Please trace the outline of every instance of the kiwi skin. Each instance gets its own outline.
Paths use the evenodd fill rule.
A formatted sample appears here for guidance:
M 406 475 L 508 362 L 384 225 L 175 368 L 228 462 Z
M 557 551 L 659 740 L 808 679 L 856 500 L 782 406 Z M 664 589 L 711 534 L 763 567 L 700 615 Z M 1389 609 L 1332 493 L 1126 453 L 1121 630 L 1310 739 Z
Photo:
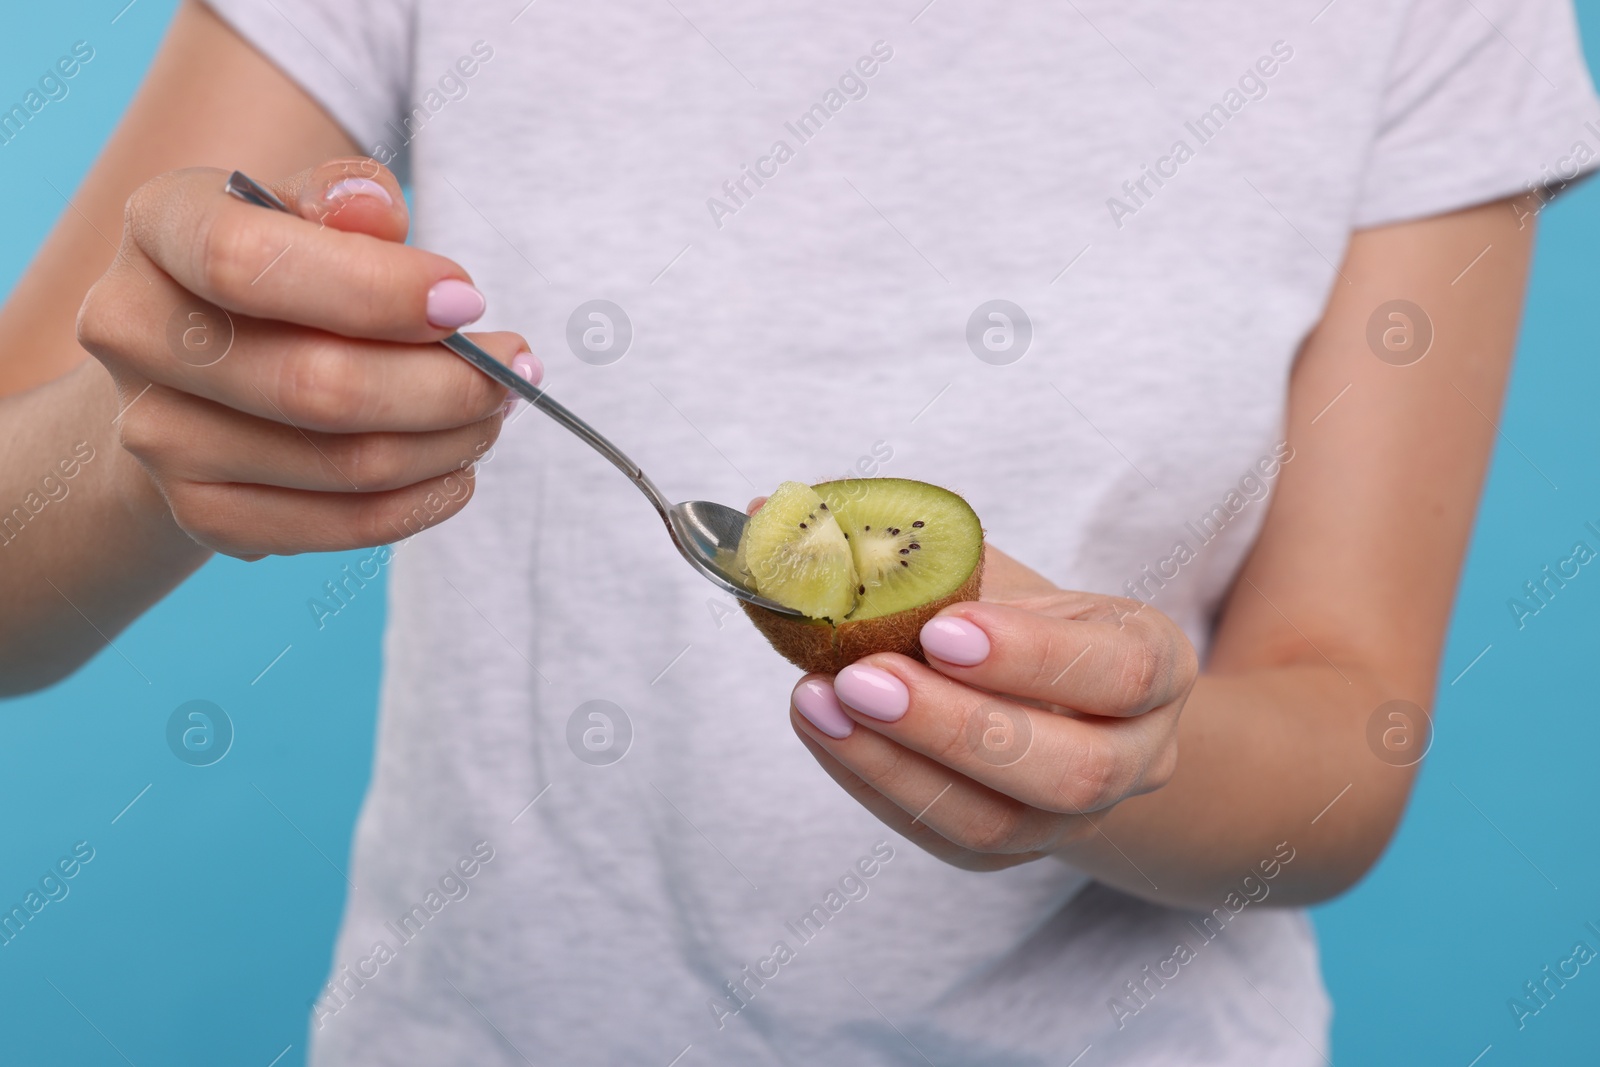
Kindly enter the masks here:
M 926 663 L 920 643 L 920 629 L 947 606 L 980 599 L 985 556 L 980 552 L 978 565 L 959 588 L 939 599 L 886 616 L 834 625 L 826 621 L 785 616 L 742 600 L 740 604 L 758 630 L 781 655 L 806 672 L 832 674 L 870 654 L 893 651 Z

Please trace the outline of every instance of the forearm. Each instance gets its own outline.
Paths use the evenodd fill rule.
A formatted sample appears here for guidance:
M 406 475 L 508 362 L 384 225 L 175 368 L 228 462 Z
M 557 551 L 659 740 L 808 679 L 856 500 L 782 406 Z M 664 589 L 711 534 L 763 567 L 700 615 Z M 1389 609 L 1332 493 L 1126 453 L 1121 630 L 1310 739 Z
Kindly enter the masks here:
M 1176 777 L 1165 789 L 1121 803 L 1104 818 L 1104 834 L 1068 857 L 1113 884 L 1144 897 L 1211 908 L 1285 841 L 1296 855 L 1272 882 L 1272 902 L 1306 904 L 1347 889 L 1381 853 L 1403 809 L 1415 769 L 1391 766 L 1368 745 L 1367 724 L 1381 704 L 1399 698 L 1428 707 L 1453 596 L 1494 434 L 1493 418 L 1510 365 L 1533 233 L 1503 201 L 1448 215 L 1356 233 L 1323 320 L 1306 343 L 1291 381 L 1287 436 L 1296 457 L 1281 473 L 1266 524 L 1218 624 L 1210 659 L 1220 673 L 1201 676 L 1181 719 Z M 1432 330 L 1432 346 L 1403 367 L 1375 357 L 1367 334 L 1375 311 L 1398 292 L 1416 302 L 1396 327 L 1420 316 Z
M 1221 905 L 1230 892 L 1248 895 L 1241 885 L 1247 874 L 1268 887 L 1272 904 L 1305 904 L 1325 899 L 1352 885 L 1381 854 L 1401 814 L 1415 772 L 1381 761 L 1367 745 L 1367 723 L 1374 710 L 1395 695 L 1369 674 L 1347 664 L 1336 668 L 1322 662 L 1201 676 L 1188 701 L 1180 725 L 1178 770 L 1170 783 L 1158 791 L 1125 801 L 1095 821 L 1102 832 L 1060 854 L 1062 859 L 1131 894 L 1164 903 L 1207 910 Z M 1292 848 L 1293 861 L 1274 863 Z
M 87 360 L 68 375 L 28 392 L 0 398 L 0 571 L 0 600 L 8 609 L 0 615 L 0 694 L 14 694 L 42 687 L 66 675 L 199 566 L 209 554 L 177 528 L 157 488 L 115 439 L 119 397 L 101 365 Z

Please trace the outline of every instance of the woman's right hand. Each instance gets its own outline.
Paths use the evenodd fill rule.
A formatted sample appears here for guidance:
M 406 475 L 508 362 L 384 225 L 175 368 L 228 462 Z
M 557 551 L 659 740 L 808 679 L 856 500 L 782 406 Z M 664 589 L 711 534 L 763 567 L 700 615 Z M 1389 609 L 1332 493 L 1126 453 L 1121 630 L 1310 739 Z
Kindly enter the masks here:
M 472 493 L 474 466 L 497 438 L 508 402 L 508 391 L 434 342 L 481 316 L 485 303 L 462 268 L 445 258 L 404 244 L 410 220 L 395 176 L 369 158 L 332 161 L 271 186 L 297 217 L 244 203 L 223 191 L 227 173 L 213 168 L 171 172 L 144 184 L 128 201 L 120 255 L 87 295 L 78 316 L 78 341 L 107 368 L 119 391 L 119 441 L 152 478 L 184 532 L 206 548 L 241 557 L 353 548 L 398 541 L 459 511 Z M 521 337 L 508 333 L 472 335 L 482 347 L 535 382 L 542 371 Z

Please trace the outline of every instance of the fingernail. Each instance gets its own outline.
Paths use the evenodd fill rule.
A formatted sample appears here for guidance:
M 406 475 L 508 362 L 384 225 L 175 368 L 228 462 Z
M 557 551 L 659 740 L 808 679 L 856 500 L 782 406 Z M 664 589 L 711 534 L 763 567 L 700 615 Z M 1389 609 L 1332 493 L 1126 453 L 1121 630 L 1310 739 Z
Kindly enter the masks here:
M 445 279 L 435 284 L 428 292 L 426 313 L 429 323 L 439 328 L 457 329 L 480 318 L 486 309 L 486 301 L 483 295 L 469 283 L 456 279 Z
M 926 623 L 919 634 L 923 650 L 933 657 L 958 666 L 972 666 L 982 663 L 991 652 L 991 644 L 985 632 L 968 620 L 953 616 L 939 616 Z
M 842 739 L 849 736 L 853 729 L 854 724 L 843 711 L 832 686 L 822 679 L 811 678 L 802 681 L 794 690 L 792 697 L 795 708 L 814 726 L 833 739 Z
M 840 671 L 835 680 L 834 689 L 839 700 L 865 715 L 886 722 L 897 722 L 909 708 L 909 692 L 903 683 L 892 674 L 874 667 L 853 664 Z
M 388 191 L 382 184 L 367 178 L 356 177 L 343 179 L 332 186 L 324 193 L 324 199 L 332 202 L 358 196 L 371 197 L 380 201 L 387 206 L 392 205 L 393 201 Z
M 542 380 L 543 370 L 541 361 L 529 351 L 521 351 L 514 356 L 510 363 L 511 368 L 522 378 L 532 384 L 536 385 Z
M 510 362 L 510 367 L 521 377 L 532 384 L 537 384 L 542 380 L 543 372 L 542 363 L 530 351 L 524 350 L 517 353 Z M 502 417 L 509 416 L 523 398 L 513 390 L 508 396 L 501 410 Z

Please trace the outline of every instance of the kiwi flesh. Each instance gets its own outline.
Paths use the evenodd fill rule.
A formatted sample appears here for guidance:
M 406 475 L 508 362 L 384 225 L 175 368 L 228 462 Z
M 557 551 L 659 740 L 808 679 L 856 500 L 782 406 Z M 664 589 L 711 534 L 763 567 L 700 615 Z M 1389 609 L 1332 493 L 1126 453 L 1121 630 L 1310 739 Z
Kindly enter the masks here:
M 831 674 L 865 655 L 889 650 L 923 660 L 919 637 L 923 624 L 949 604 L 978 599 L 981 587 L 984 534 L 976 514 L 960 496 L 940 487 L 908 479 L 876 478 L 827 482 L 811 487 L 785 482 L 752 519 L 739 546 L 738 559 L 760 595 L 803 613 L 807 618 L 788 617 L 745 602 L 742 607 L 775 649 L 804 670 Z M 848 546 L 848 568 L 838 555 L 839 544 Z
M 810 487 L 798 482 L 783 482 L 747 524 L 738 549 L 739 564 L 754 582 L 761 595 L 812 618 L 844 620 L 857 606 L 859 584 L 850 545 L 828 504 Z

